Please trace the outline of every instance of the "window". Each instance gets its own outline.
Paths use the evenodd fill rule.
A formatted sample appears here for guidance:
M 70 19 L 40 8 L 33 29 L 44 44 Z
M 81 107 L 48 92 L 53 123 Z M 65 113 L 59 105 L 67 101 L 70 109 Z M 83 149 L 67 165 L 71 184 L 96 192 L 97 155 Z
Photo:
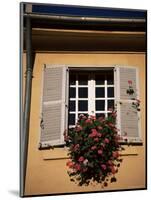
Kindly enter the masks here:
M 109 108 L 113 108 L 116 103 L 117 115 L 117 127 L 123 137 L 126 133 L 128 138 L 133 142 L 141 142 L 140 133 L 140 113 L 132 106 L 134 102 L 138 102 L 134 99 L 139 99 L 138 90 L 138 72 L 137 68 L 133 67 L 116 66 L 115 68 L 101 68 L 101 67 L 96 70 L 92 68 L 88 71 L 82 70 L 80 67 L 73 71 L 73 68 L 65 66 L 58 66 L 46 65 L 43 71 L 42 97 L 41 112 L 41 120 L 39 125 L 40 129 L 40 147 L 43 148 L 49 147 L 52 145 L 60 145 L 64 144 L 64 138 L 63 133 L 66 128 L 75 126 L 78 117 L 81 113 L 85 114 L 94 115 L 97 117 L 105 116 L 106 118 L 110 113 Z M 129 87 L 129 83 L 131 80 L 134 93 L 130 95 L 126 92 Z
M 77 120 L 79 115 L 82 114 L 96 115 L 96 117 L 102 117 L 100 116 L 106 117 L 110 113 L 109 108 L 113 108 L 114 106 L 115 95 L 114 94 L 114 81 L 113 70 L 102 70 L 98 72 L 90 71 L 92 72 L 81 72 L 71 71 L 69 75 L 69 127 L 70 127 L 74 126 Z

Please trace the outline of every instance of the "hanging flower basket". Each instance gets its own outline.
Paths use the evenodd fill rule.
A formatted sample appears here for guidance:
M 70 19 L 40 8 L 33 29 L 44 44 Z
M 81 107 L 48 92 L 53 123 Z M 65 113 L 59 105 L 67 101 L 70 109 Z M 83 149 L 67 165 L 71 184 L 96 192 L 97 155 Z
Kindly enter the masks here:
M 122 148 L 119 143 L 120 137 L 118 134 L 118 131 L 115 125 L 116 116 L 116 112 L 113 111 L 109 117 L 105 118 L 101 117 L 97 119 L 93 116 L 80 115 L 78 122 L 75 127 L 76 128 L 69 129 L 69 131 L 64 134 L 66 144 L 69 149 L 69 155 L 70 159 L 67 163 L 68 169 L 68 173 L 70 177 L 70 180 L 76 183 L 81 186 L 84 185 L 88 185 L 93 182 L 101 183 L 103 187 L 108 185 L 108 181 L 112 182 L 116 181 L 115 175 L 118 171 L 118 166 L 119 168 L 122 161 L 120 158 L 120 152 Z

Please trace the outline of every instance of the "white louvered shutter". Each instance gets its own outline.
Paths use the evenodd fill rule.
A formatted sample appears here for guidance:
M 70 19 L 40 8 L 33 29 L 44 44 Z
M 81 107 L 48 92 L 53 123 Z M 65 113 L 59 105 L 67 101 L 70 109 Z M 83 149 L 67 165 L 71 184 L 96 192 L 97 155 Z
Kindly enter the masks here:
M 64 131 L 67 127 L 67 117 L 68 89 L 68 70 L 67 68 L 62 66 L 57 67 L 46 65 L 43 72 L 43 91 L 42 106 L 41 123 L 40 146 L 43 147 L 47 147 L 55 145 L 59 145 L 64 143 L 64 137 L 63 135 Z
M 121 134 L 121 136 L 127 138 L 129 142 L 141 142 L 140 133 L 140 113 L 135 107 L 134 109 L 133 103 L 136 103 L 136 99 L 139 99 L 138 82 L 138 69 L 137 69 L 133 67 L 119 67 L 115 68 L 115 89 L 117 108 L 117 124 Z M 129 94 L 127 93 L 127 89 L 129 89 L 129 81 L 131 81 L 134 92 L 133 94 Z

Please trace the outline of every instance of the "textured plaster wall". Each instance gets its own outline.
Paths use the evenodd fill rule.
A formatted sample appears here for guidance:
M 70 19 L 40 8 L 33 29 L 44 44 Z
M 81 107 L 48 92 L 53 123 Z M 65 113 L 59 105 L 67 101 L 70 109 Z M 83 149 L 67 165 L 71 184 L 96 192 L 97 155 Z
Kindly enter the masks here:
M 144 153 L 145 145 L 145 113 L 144 109 L 145 103 L 145 54 L 141 53 L 99 53 L 95 54 L 79 53 L 66 53 L 36 53 L 33 75 L 32 93 L 31 110 L 30 126 L 29 139 L 28 154 L 27 169 L 25 189 L 25 195 L 43 194 L 76 192 L 85 191 L 99 191 L 104 190 L 98 185 L 91 185 L 87 187 L 80 187 L 71 182 L 67 174 L 66 160 L 67 162 L 66 150 L 63 149 L 45 150 L 42 151 L 38 150 L 38 146 L 40 133 L 40 118 L 41 96 L 42 72 L 43 64 L 55 64 L 84 65 L 111 65 L 115 64 L 120 65 L 135 66 L 139 68 L 139 85 L 140 89 L 141 111 L 141 133 L 143 141 L 143 146 L 135 146 L 127 148 L 123 156 L 123 162 L 116 177 L 118 181 L 115 183 L 109 185 L 105 190 L 125 189 L 138 188 L 145 188 L 145 151 Z M 26 55 L 24 53 L 23 58 L 23 64 L 25 67 L 25 59 Z

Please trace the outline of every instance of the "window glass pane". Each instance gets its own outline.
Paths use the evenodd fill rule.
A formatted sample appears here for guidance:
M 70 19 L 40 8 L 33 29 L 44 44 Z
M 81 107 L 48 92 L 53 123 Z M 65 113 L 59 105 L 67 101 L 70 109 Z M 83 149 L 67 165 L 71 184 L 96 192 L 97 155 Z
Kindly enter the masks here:
M 71 98 L 75 98 L 76 96 L 76 88 L 70 88 L 69 93 L 69 97 Z
M 96 118 L 103 117 L 104 119 L 105 115 L 104 113 L 103 113 L 96 113 Z
M 69 104 L 69 110 L 71 111 L 75 111 L 75 101 L 70 101 Z
M 105 77 L 105 75 L 103 74 L 97 74 L 99 75 L 95 75 L 95 81 L 96 85 L 104 85 Z
M 78 93 L 79 98 L 88 98 L 88 88 L 78 88 L 78 92 L 79 94 Z
M 69 114 L 69 125 L 75 125 L 75 114 Z
M 107 90 L 108 97 L 114 97 L 114 87 L 108 87 Z
M 88 101 L 86 100 L 81 100 L 79 101 L 78 102 L 78 110 L 81 111 L 88 111 Z
M 108 100 L 108 111 L 110 108 L 114 109 L 114 100 Z
M 101 111 L 105 110 L 105 100 L 96 100 L 95 102 L 96 104 L 95 105 L 96 111 Z
M 107 84 L 111 85 L 115 84 L 114 83 L 113 71 L 111 71 L 107 73 Z
M 69 77 L 69 84 L 71 85 L 75 85 L 76 83 L 76 75 L 75 74 L 71 74 Z
M 101 97 L 105 97 L 105 89 L 103 88 L 95 88 L 95 96 L 96 98 Z
M 80 74 L 82 75 L 78 75 L 79 85 L 88 85 L 88 75 L 84 74 Z

